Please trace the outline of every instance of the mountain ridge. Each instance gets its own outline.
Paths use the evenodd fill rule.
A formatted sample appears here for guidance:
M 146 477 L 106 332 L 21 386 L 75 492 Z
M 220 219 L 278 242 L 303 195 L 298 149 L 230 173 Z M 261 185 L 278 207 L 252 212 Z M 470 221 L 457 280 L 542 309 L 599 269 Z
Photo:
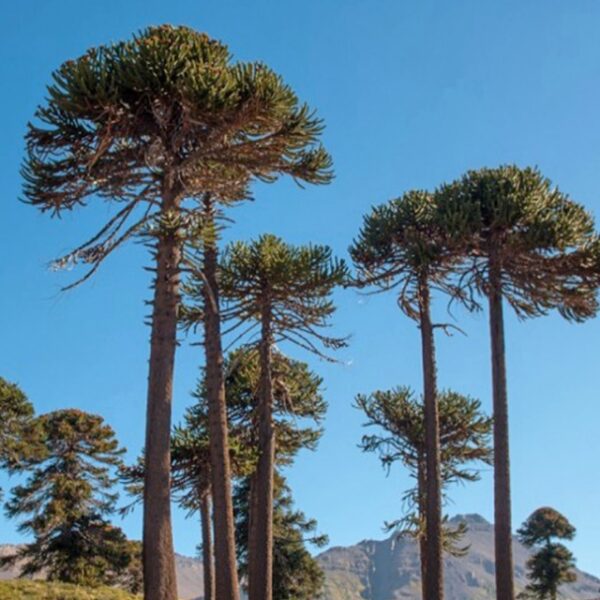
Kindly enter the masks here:
M 365 539 L 351 546 L 333 546 L 316 556 L 326 575 L 326 586 L 323 600 L 420 600 L 420 567 L 418 547 L 415 541 L 394 534 L 383 540 Z M 445 584 L 447 600 L 495 600 L 494 589 L 494 558 L 493 525 L 477 513 L 453 516 L 452 522 L 466 521 L 469 529 L 464 542 L 470 545 L 469 554 L 461 558 L 445 557 Z M 179 593 L 182 600 L 202 600 L 203 580 L 201 559 L 176 554 L 176 562 Z M 600 579 L 578 570 L 578 579 L 575 583 L 564 586 L 565 598 L 569 600 L 600 600 Z M 525 562 L 531 553 L 513 536 L 513 550 L 515 562 L 515 582 L 518 591 L 526 585 Z M 0 570 L 0 579 L 15 578 L 17 573 L 13 570 Z M 14 552 L 15 545 L 0 545 L 0 556 Z

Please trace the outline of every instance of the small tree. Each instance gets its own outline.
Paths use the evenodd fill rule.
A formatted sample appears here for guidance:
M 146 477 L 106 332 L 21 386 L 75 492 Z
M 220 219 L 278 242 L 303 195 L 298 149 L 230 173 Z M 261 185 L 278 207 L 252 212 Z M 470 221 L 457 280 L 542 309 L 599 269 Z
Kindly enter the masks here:
M 115 584 L 131 562 L 132 555 L 126 539 L 121 530 L 108 524 L 104 517 L 113 511 L 117 495 L 111 491 L 116 479 L 112 472 L 121 465 L 121 459 L 124 449 L 120 448 L 112 430 L 100 417 L 73 409 L 48 413 L 36 418 L 28 428 L 27 439 L 36 444 L 36 451 L 21 460 L 18 470 L 29 474 L 26 483 L 15 487 L 6 508 L 8 517 L 25 517 L 19 526 L 19 531 L 34 535 L 34 541 L 21 547 L 16 555 L 6 558 L 6 564 L 23 559 L 22 575 L 31 575 L 43 570 L 49 579 L 86 585 Z
M 442 525 L 442 500 L 440 466 L 439 410 L 437 402 L 437 375 L 434 330 L 436 326 L 431 318 L 431 291 L 440 291 L 454 295 L 454 288 L 448 283 L 448 276 L 459 259 L 457 253 L 444 234 L 444 228 L 447 224 L 440 221 L 435 197 L 425 191 L 409 191 L 399 198 L 374 208 L 365 218 L 359 235 L 349 249 L 357 271 L 355 285 L 359 287 L 373 286 L 380 291 L 396 290 L 398 307 L 409 317 L 417 322 L 420 330 L 423 374 L 423 388 L 427 450 L 426 454 L 427 486 L 425 523 L 428 573 L 424 593 L 428 600 L 443 600 Z
M 132 237 L 142 234 L 151 246 L 155 270 L 146 424 L 146 472 L 144 512 L 144 583 L 146 600 L 177 600 L 170 509 L 170 449 L 172 393 L 179 297 L 179 282 L 185 239 L 193 216 L 202 211 L 209 220 L 214 217 L 218 203 L 245 199 L 252 179 L 271 181 L 284 174 L 310 183 L 325 183 L 331 179 L 329 155 L 317 144 L 322 128 L 321 122 L 276 73 L 259 63 L 234 63 L 226 46 L 186 27 L 159 26 L 146 29 L 131 40 L 88 50 L 83 56 L 66 62 L 54 73 L 46 102 L 36 111 L 36 122 L 29 125 L 24 170 L 24 193 L 29 203 L 54 216 L 83 206 L 89 201 L 107 201 L 116 211 L 86 242 L 55 263 L 60 267 L 84 262 L 92 268 L 82 278 L 87 279 L 111 253 Z M 203 268 L 206 280 L 205 343 L 209 399 L 217 577 L 217 589 L 222 600 L 239 599 L 235 557 L 220 338 L 219 299 L 215 276 L 217 261 L 216 236 L 206 237 Z
M 377 391 L 370 395 L 357 395 L 356 406 L 364 412 L 368 419 L 364 426 L 380 428 L 383 432 L 363 436 L 361 443 L 363 451 L 378 453 L 384 467 L 389 470 L 395 462 L 400 462 L 408 468 L 417 484 L 403 495 L 406 507 L 404 518 L 386 524 L 387 528 L 416 538 L 420 543 L 421 576 L 423 599 L 427 600 L 424 583 L 428 578 L 426 529 L 427 501 L 426 436 L 424 410 L 423 405 L 409 388 L 402 387 L 387 391 Z M 490 440 L 492 425 L 491 419 L 482 414 L 480 402 L 450 391 L 440 393 L 438 398 L 439 412 L 442 494 L 450 484 L 474 481 L 479 479 L 476 463 L 490 464 L 492 459 Z M 442 532 L 442 544 L 447 553 L 456 556 L 463 556 L 467 549 L 457 545 L 467 528 L 463 523 L 454 529 L 447 524 L 447 517 L 443 517 Z
M 438 220 L 445 224 L 445 233 L 450 244 L 459 247 L 466 260 L 461 265 L 458 285 L 462 294 L 472 299 L 475 293 L 483 294 L 488 300 L 491 344 L 491 358 L 493 391 L 496 585 L 498 600 L 514 600 L 512 547 L 509 437 L 503 306 L 505 299 L 520 318 L 537 317 L 555 309 L 564 317 L 573 321 L 582 321 L 595 315 L 598 308 L 596 296 L 600 272 L 600 248 L 592 217 L 582 206 L 570 200 L 536 169 L 508 165 L 493 169 L 470 171 L 461 179 L 440 189 L 436 195 L 439 213 Z
M 0 468 L 6 469 L 10 472 L 17 468 L 22 458 L 28 454 L 29 446 L 24 438 L 24 434 L 26 427 L 34 415 L 34 410 L 31 403 L 17 385 L 9 382 L 0 377 Z M 2 497 L 2 491 L 0 487 L 0 500 Z
M 346 268 L 343 262 L 333 259 L 331 250 L 324 246 L 292 247 L 273 235 L 263 235 L 255 243 L 234 243 L 226 250 L 221 266 L 221 286 L 223 297 L 227 304 L 223 314 L 227 320 L 233 320 L 236 325 L 260 329 L 258 345 L 260 368 L 260 389 L 256 415 L 258 435 L 258 459 L 252 490 L 250 539 L 249 600 L 271 600 L 273 576 L 273 502 L 274 498 L 275 430 L 273 418 L 274 397 L 273 378 L 273 347 L 275 343 L 286 340 L 323 357 L 322 352 L 316 344 L 321 344 L 326 348 L 340 348 L 346 343 L 341 339 L 324 335 L 321 330 L 326 326 L 335 309 L 331 297 L 332 290 L 345 281 Z
M 529 582 L 522 597 L 543 600 L 556 600 L 558 596 L 558 590 L 561 584 L 576 581 L 575 562 L 572 554 L 563 544 L 552 541 L 556 538 L 570 540 L 574 538 L 576 530 L 563 515 L 554 509 L 547 507 L 542 507 L 533 512 L 517 532 L 520 540 L 526 546 L 536 551 L 527 562 Z

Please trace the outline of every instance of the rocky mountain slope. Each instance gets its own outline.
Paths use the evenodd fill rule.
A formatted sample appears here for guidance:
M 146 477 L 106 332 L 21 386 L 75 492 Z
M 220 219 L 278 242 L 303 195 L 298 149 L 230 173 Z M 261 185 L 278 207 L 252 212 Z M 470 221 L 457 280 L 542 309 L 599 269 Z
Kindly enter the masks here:
M 392 537 L 382 541 L 365 540 L 351 547 L 333 547 L 319 555 L 318 559 L 326 574 L 326 589 L 325 600 L 420 600 L 419 565 L 418 546 L 412 541 Z M 460 518 L 467 521 L 469 528 L 466 541 L 470 546 L 469 554 L 463 558 L 447 558 L 445 564 L 446 600 L 494 600 L 493 526 L 479 515 L 468 515 Z M 180 597 L 185 600 L 202 600 L 202 566 L 199 560 L 177 555 L 177 566 Z M 564 597 L 569 600 L 600 600 L 600 579 L 579 571 L 577 582 L 563 587 Z M 515 564 L 515 579 L 518 590 L 526 585 L 525 565 L 529 552 L 515 538 L 513 545 Z M 13 571 L 0 571 L 0 579 L 12 578 L 17 574 Z M 0 556 L 12 552 L 14 547 L 0 545 Z
M 364 541 L 354 546 L 331 548 L 319 556 L 319 560 L 327 575 L 327 600 L 416 600 L 420 598 L 418 546 L 412 541 L 393 537 L 383 541 Z M 466 541 L 470 546 L 469 554 L 462 558 L 446 558 L 445 563 L 445 583 L 447 600 L 494 600 L 494 559 L 493 526 L 477 514 L 459 517 L 467 521 L 469 528 Z M 600 580 L 582 572 L 578 572 L 578 581 L 563 588 L 564 596 L 570 600 L 592 600 L 600 597 Z M 526 585 L 525 564 L 529 554 L 527 549 L 515 539 L 513 543 L 516 587 L 520 590 Z

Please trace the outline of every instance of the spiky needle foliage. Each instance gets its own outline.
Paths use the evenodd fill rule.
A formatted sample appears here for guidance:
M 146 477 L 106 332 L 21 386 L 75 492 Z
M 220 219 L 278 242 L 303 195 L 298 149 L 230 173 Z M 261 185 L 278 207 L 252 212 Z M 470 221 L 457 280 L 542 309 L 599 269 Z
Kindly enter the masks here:
M 272 235 L 262 235 L 255 243 L 236 242 L 226 248 L 220 265 L 220 281 L 225 307 L 222 313 L 224 320 L 233 322 L 232 331 L 245 325 L 247 329 L 242 334 L 246 336 L 260 326 L 264 310 L 267 305 L 270 315 L 271 342 L 276 343 L 286 340 L 320 356 L 326 357 L 319 345 L 327 349 L 336 349 L 345 345 L 344 339 L 323 335 L 322 329 L 328 327 L 328 321 L 335 311 L 335 306 L 331 298 L 332 290 L 345 282 L 347 271 L 344 262 L 333 257 L 330 247 L 315 245 L 295 247 Z
M 427 469 L 426 523 L 429 576 L 423 582 L 423 597 L 429 600 L 442 600 L 444 594 L 442 548 L 442 500 L 440 466 L 439 411 L 437 404 L 437 377 L 434 330 L 441 325 L 431 323 L 431 293 L 440 291 L 464 301 L 465 296 L 458 294 L 449 276 L 461 255 L 444 234 L 444 224 L 440 219 L 435 195 L 419 190 L 408 192 L 398 198 L 376 207 L 364 218 L 361 230 L 349 250 L 357 271 L 354 284 L 360 288 L 373 285 L 378 292 L 390 290 L 395 293 L 398 305 L 405 314 L 417 322 L 420 330 L 422 359 L 427 451 L 426 455 Z
M 582 206 L 571 200 L 536 169 L 507 165 L 496 168 L 471 171 L 455 182 L 440 188 L 436 195 L 441 222 L 447 225 L 445 233 L 452 246 L 462 247 L 463 259 L 455 287 L 475 305 L 478 293 L 488 297 L 492 366 L 494 433 L 494 469 L 496 585 L 498 598 L 513 600 L 514 594 L 512 547 L 507 378 L 506 373 L 503 306 L 505 299 L 520 318 L 540 316 L 555 308 L 564 317 L 573 321 L 582 321 L 595 315 L 598 309 L 597 290 L 600 280 L 600 242 L 591 216 Z
M 252 178 L 270 182 L 283 173 L 309 183 L 325 183 L 331 179 L 331 159 L 317 143 L 323 124 L 282 79 L 262 63 L 234 63 L 226 46 L 186 27 L 163 26 L 147 28 L 131 40 L 91 49 L 76 60 L 66 61 L 54 74 L 46 102 L 37 109 L 35 122 L 29 124 L 23 173 L 25 199 L 42 210 L 57 215 L 97 199 L 114 204 L 114 214 L 91 238 L 54 263 L 58 268 L 80 263 L 91 266 L 80 281 L 89 278 L 108 255 L 133 236 L 144 233 L 153 247 L 156 269 L 153 307 L 146 446 L 148 463 L 144 512 L 145 595 L 151 600 L 173 600 L 177 598 L 169 502 L 169 446 L 172 385 L 178 299 L 178 286 L 183 244 L 196 212 L 208 202 L 230 202 L 246 198 Z M 222 394 L 214 397 L 211 424 L 214 450 L 213 463 L 224 467 L 215 469 L 215 512 L 218 520 L 216 547 L 221 566 L 218 573 L 220 594 L 228 600 L 238 600 L 231 503 L 229 498 L 227 453 L 223 419 Z M 215 350 L 206 362 L 212 370 L 219 361 L 217 311 L 208 337 Z M 207 278 L 213 288 L 212 274 L 207 268 Z M 215 377 L 215 391 L 222 387 Z
M 379 429 L 377 433 L 365 434 L 360 442 L 363 451 L 377 453 L 384 467 L 389 470 L 394 463 L 399 462 L 405 466 L 416 481 L 416 485 L 404 494 L 405 514 L 401 519 L 387 523 L 386 527 L 422 540 L 426 534 L 425 525 L 426 469 L 426 448 L 424 406 L 409 387 L 400 387 L 385 391 L 377 391 L 369 395 L 358 395 L 354 403 L 367 417 L 366 427 Z M 480 401 L 446 390 L 439 395 L 441 466 L 441 474 L 444 496 L 450 484 L 477 481 L 479 477 L 478 465 L 490 464 L 492 459 L 490 444 L 492 424 L 491 419 L 482 413 Z M 466 549 L 458 544 L 465 531 L 465 527 L 451 528 L 444 516 L 444 549 L 454 555 L 463 555 Z
M 498 266 L 498 275 L 503 297 L 521 318 L 540 316 L 555 308 L 566 318 L 578 321 L 594 316 L 597 310 L 596 290 L 600 279 L 599 258 L 599 243 L 592 216 L 579 204 L 569 198 L 536 168 L 506 165 L 495 168 L 486 168 L 469 172 L 453 183 L 441 186 L 436 193 L 440 222 L 446 223 L 445 232 L 449 243 L 462 247 L 464 257 L 457 286 L 475 302 L 474 291 L 486 296 L 490 295 L 494 265 Z
M 12 518 L 23 518 L 19 525 L 19 531 L 34 535 L 34 541 L 23 546 L 14 557 L 8 557 L 5 563 L 23 559 L 22 575 L 30 575 L 45 570 L 49 579 L 88 585 L 117 582 L 133 558 L 126 540 L 121 530 L 108 524 L 103 518 L 113 511 L 117 496 L 111 489 L 116 482 L 115 471 L 120 465 L 124 449 L 120 448 L 112 430 L 100 417 L 73 409 L 65 409 L 38 416 L 28 427 L 27 438 L 37 449 L 21 459 L 18 470 L 29 474 L 27 482 L 12 489 L 12 496 L 6 506 L 7 515 Z
M 574 538 L 576 531 L 574 526 L 558 511 L 549 507 L 542 507 L 533 512 L 517 532 L 520 541 L 526 546 L 535 550 L 534 554 L 527 560 L 529 583 L 521 597 L 526 598 L 535 598 L 541 600 L 557 600 L 560 584 L 576 581 L 575 561 L 572 553 L 562 544 L 554 541 L 555 538 L 570 540 Z
M 225 44 L 189 28 L 164 25 L 146 29 L 130 40 L 91 49 L 77 59 L 67 61 L 54 72 L 46 103 L 38 108 L 27 134 L 27 156 L 23 166 L 24 192 L 28 201 L 42 210 L 56 214 L 81 206 L 96 197 L 117 204 L 117 213 L 94 237 L 65 257 L 66 262 L 82 261 L 96 267 L 102 259 L 161 212 L 161 202 L 166 182 L 174 188 L 177 196 L 191 200 L 190 211 L 197 199 L 208 192 L 228 201 L 245 198 L 252 178 L 271 181 L 284 172 L 304 181 L 322 183 L 330 180 L 330 157 L 316 143 L 323 124 L 279 76 L 262 63 L 234 63 Z M 137 208 L 143 209 L 134 219 Z
M 26 442 L 25 435 L 26 428 L 34 414 L 33 406 L 21 389 L 15 384 L 0 377 L 0 467 L 6 469 L 10 472 L 17 468 L 22 459 L 32 450 L 31 445 Z M 2 491 L 0 487 L 0 500 L 2 497 Z

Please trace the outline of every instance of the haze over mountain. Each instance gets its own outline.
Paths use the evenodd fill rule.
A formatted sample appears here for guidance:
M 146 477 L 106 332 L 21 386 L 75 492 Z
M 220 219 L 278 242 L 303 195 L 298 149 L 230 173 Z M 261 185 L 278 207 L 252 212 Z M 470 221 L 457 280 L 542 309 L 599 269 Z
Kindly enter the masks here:
M 353 546 L 331 548 L 319 555 L 318 559 L 326 574 L 326 591 L 323 600 L 420 600 L 420 574 L 418 546 L 415 542 L 392 535 L 388 539 L 380 541 L 364 540 Z M 494 600 L 494 557 L 493 526 L 479 515 L 466 515 L 453 518 L 466 521 L 470 529 L 464 541 L 471 546 L 468 555 L 462 558 L 446 558 L 445 563 L 446 600 Z M 202 600 L 202 566 L 200 560 L 177 555 L 177 569 L 180 597 L 184 600 Z M 565 600 L 600 600 L 600 579 L 577 570 L 577 581 L 562 588 Z M 530 552 L 514 538 L 513 545 L 515 568 L 515 580 L 518 591 L 526 585 L 525 564 Z M 15 569 L 0 571 L 0 579 L 16 577 Z M 0 556 L 14 552 L 14 546 L 0 546 Z

